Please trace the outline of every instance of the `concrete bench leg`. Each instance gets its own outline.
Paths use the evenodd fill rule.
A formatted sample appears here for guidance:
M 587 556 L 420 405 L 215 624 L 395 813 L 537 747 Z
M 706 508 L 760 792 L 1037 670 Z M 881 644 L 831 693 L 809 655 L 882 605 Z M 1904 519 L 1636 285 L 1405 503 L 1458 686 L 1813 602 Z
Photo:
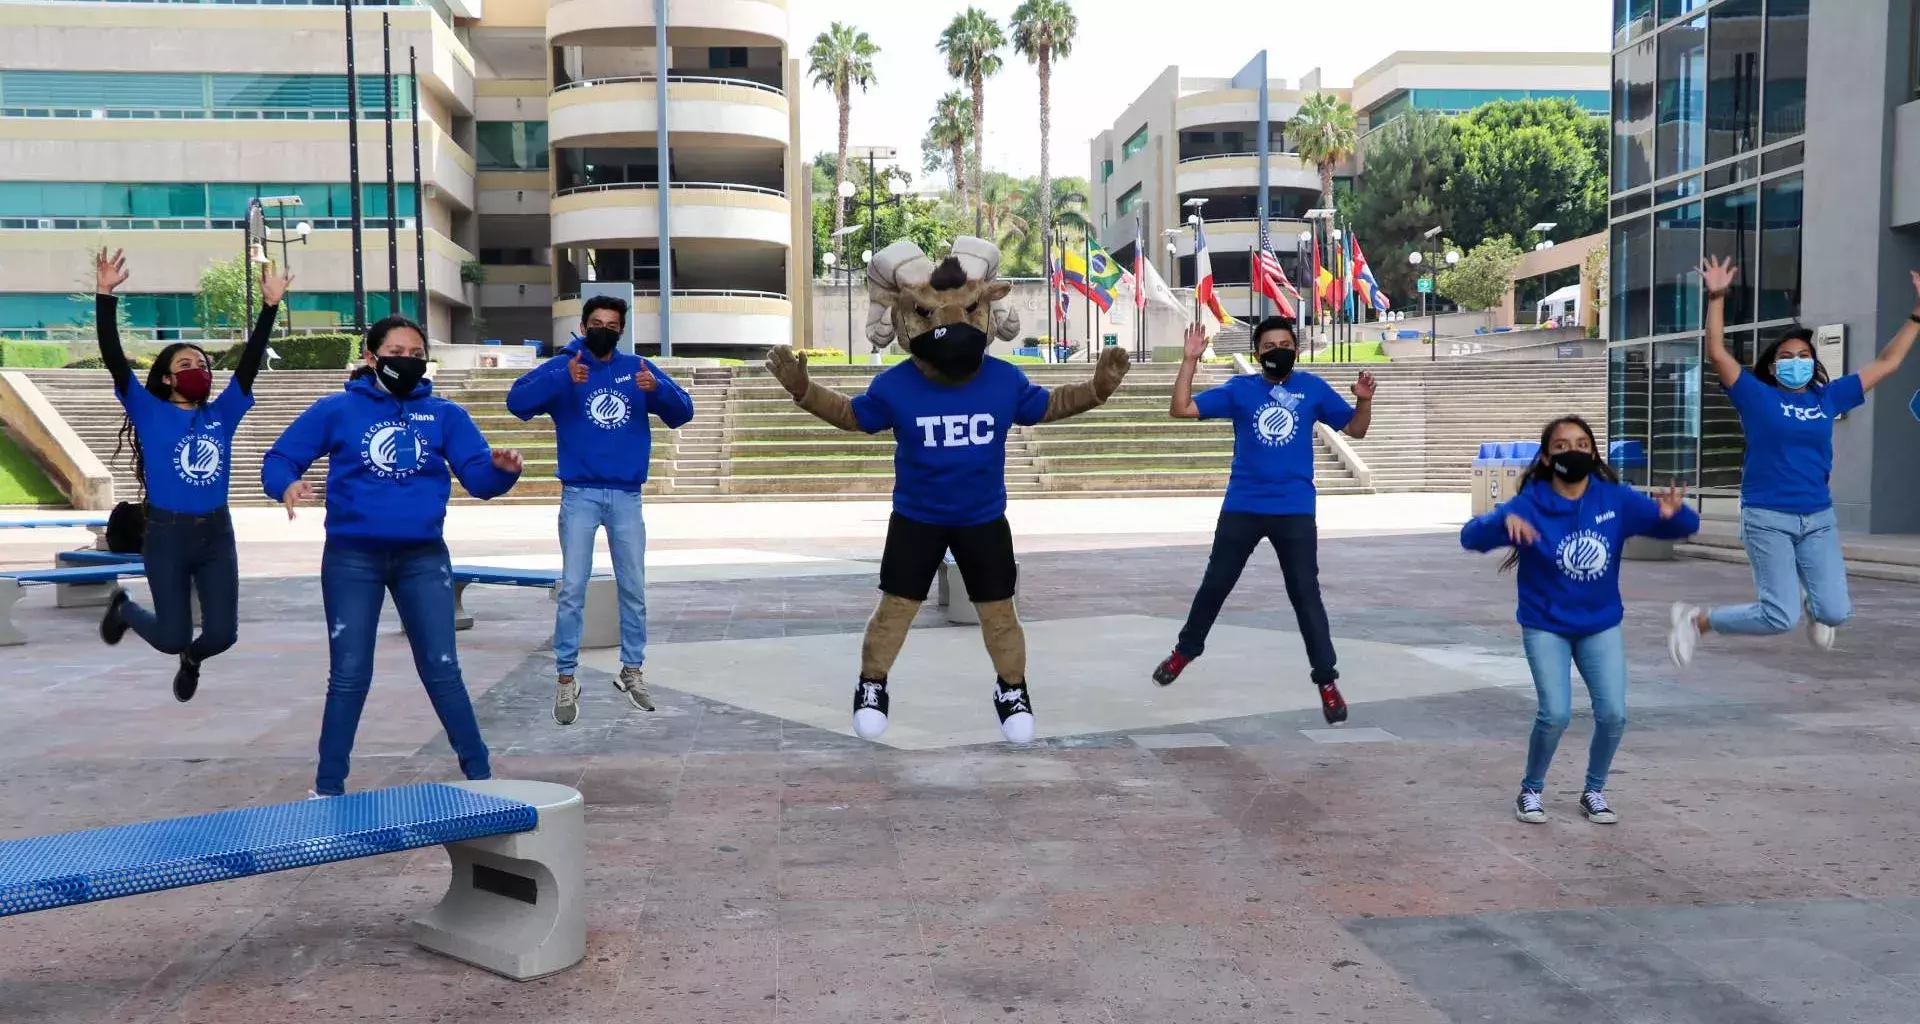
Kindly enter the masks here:
M 103 607 L 110 603 L 112 595 L 119 585 L 115 582 L 93 584 L 55 584 L 56 600 L 56 608 L 68 608 Z
M 470 583 L 465 581 L 456 581 L 454 585 L 455 615 L 455 631 L 468 630 L 474 626 L 474 620 L 464 607 L 464 595 Z
M 16 580 L 8 578 L 0 578 L 0 646 L 13 646 L 22 645 L 27 642 L 27 637 L 12 623 L 12 612 L 14 607 L 24 594 L 24 587 Z
M 583 612 L 582 631 L 580 645 L 582 649 L 600 649 L 618 647 L 620 643 L 619 597 L 615 579 L 610 576 L 594 576 L 589 578 Z M 550 600 L 558 600 L 558 585 L 550 591 Z
M 518 981 L 528 981 L 557 973 L 576 965 L 586 954 L 586 931 L 584 901 L 584 805 L 581 795 L 570 787 L 549 783 L 509 780 L 457 783 L 465 788 L 535 806 L 540 819 L 536 831 L 446 844 L 453 868 L 448 892 L 435 909 L 413 922 L 413 938 L 425 948 Z
M 952 562 L 944 562 L 937 576 L 939 606 L 945 608 L 948 622 L 957 625 L 979 625 L 978 613 L 967 592 L 963 576 Z

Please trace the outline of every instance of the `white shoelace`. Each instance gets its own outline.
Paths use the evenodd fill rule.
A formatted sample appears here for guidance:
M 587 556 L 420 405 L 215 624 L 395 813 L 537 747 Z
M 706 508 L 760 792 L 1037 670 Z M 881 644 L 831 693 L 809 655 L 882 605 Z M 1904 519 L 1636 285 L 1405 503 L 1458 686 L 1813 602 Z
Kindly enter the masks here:
M 1603 794 L 1596 791 L 1588 791 L 1585 795 L 1586 802 L 1590 810 L 1597 812 L 1603 812 L 1611 810 Z
M 1529 791 L 1523 791 L 1520 798 L 1522 809 L 1529 813 L 1544 810 L 1540 794 Z

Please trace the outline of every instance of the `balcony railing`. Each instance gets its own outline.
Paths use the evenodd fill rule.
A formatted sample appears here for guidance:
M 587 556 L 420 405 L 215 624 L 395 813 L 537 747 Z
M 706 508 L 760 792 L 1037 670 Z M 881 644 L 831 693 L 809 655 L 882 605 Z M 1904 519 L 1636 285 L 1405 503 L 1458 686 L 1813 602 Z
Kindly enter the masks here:
M 237 218 L 17 217 L 0 217 L 0 230 L 23 230 L 54 231 L 77 230 L 198 230 L 237 231 L 246 227 L 246 220 Z M 351 230 L 352 218 L 301 218 L 317 230 Z M 394 223 L 397 219 L 363 214 L 362 225 L 370 228 Z M 410 216 L 402 216 L 397 221 L 401 229 L 412 230 L 415 220 Z
M 1213 159 L 1240 157 L 1256 159 L 1260 156 L 1257 152 L 1222 152 L 1183 157 L 1178 162 L 1183 164 Z M 1303 160 L 1298 152 L 1288 152 L 1275 150 L 1268 153 L 1269 158 L 1283 157 L 1298 160 Z
M 790 297 L 782 293 L 763 291 L 735 289 L 674 289 L 671 295 L 676 298 L 738 297 L 787 301 Z M 658 298 L 661 293 L 658 289 L 636 289 L 633 294 L 637 298 Z M 577 293 L 570 293 L 557 297 L 556 302 L 578 300 L 581 296 Z
M 668 187 L 672 190 L 730 191 L 763 195 L 785 199 L 787 194 L 778 190 L 742 184 L 697 182 L 674 182 Z M 555 193 L 555 198 L 576 194 L 620 190 L 658 190 L 657 182 L 617 182 L 613 183 L 578 185 L 564 188 Z
M 677 75 L 670 74 L 667 79 L 669 86 L 676 84 L 715 84 L 750 89 L 785 96 L 784 90 L 752 80 L 720 77 Z M 659 81 L 656 75 L 595 78 L 577 80 L 558 85 L 552 92 L 557 93 L 603 85 L 634 83 L 651 84 Z
M 209 110 L 199 109 L 167 109 L 116 107 L 31 107 L 9 106 L 0 108 L 0 117 L 108 120 L 194 120 L 343 121 L 348 119 L 347 109 L 270 109 L 266 108 Z M 360 120 L 377 122 L 381 117 L 380 103 L 362 104 Z M 396 111 L 401 123 L 405 123 L 405 111 Z

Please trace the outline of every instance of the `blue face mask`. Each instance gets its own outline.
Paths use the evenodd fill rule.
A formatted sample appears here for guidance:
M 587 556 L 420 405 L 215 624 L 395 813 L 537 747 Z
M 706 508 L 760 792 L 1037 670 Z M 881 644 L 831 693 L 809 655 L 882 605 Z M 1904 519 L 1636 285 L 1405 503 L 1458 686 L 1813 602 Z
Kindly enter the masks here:
M 1795 389 L 1806 387 L 1813 379 L 1815 374 L 1815 364 L 1813 359 L 1803 358 L 1779 358 L 1774 365 L 1775 378 L 1784 386 Z

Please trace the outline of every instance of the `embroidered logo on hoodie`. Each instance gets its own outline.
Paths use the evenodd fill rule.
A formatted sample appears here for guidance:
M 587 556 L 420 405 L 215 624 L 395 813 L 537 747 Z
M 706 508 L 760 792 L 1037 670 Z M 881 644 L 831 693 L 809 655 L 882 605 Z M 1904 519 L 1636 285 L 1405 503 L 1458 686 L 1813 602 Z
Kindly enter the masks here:
M 631 417 L 631 404 L 626 396 L 617 390 L 609 388 L 596 391 L 590 395 L 587 401 L 587 414 L 591 422 L 602 428 L 612 430 L 625 426 Z
M 215 436 L 201 433 L 188 433 L 177 443 L 175 453 L 175 465 L 181 480 L 193 486 L 204 486 L 218 482 L 221 478 L 222 456 L 220 444 Z
M 421 470 L 425 452 L 422 440 L 408 425 L 397 420 L 384 420 L 371 425 L 363 434 L 361 445 L 362 461 L 374 474 L 384 479 L 403 479 Z
M 1259 411 L 1254 423 L 1255 432 L 1263 443 L 1274 447 L 1283 446 L 1292 440 L 1297 430 L 1298 418 L 1292 409 L 1277 402 L 1266 406 Z
M 1576 582 L 1590 582 L 1604 576 L 1610 564 L 1610 550 L 1606 540 L 1601 534 L 1591 530 L 1581 530 L 1568 535 L 1559 543 L 1555 556 L 1557 565 L 1562 573 Z

